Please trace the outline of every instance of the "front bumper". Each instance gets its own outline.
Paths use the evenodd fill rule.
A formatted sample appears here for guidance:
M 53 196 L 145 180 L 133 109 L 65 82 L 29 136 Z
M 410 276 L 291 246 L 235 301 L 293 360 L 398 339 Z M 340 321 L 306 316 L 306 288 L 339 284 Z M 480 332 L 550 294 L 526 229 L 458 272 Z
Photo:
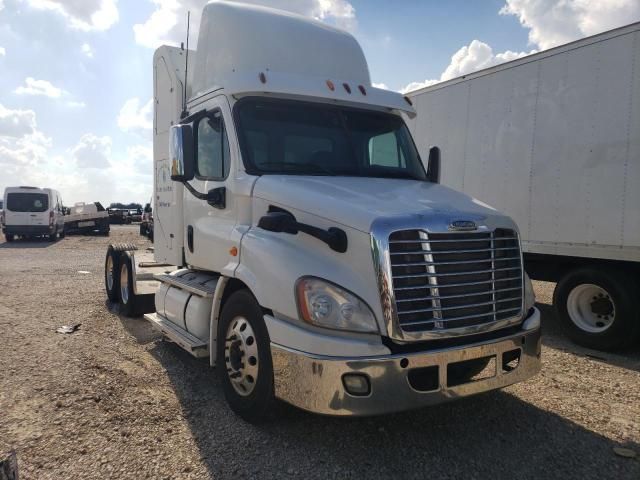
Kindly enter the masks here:
M 459 347 L 406 354 L 379 356 L 368 358 L 359 357 L 351 358 L 313 355 L 272 343 L 271 348 L 273 361 L 275 390 L 277 397 L 300 408 L 317 413 L 332 415 L 375 415 L 407 410 L 448 401 L 500 388 L 526 380 L 536 374 L 541 369 L 540 350 L 540 312 L 536 308 L 523 324 L 523 329 L 516 334 L 488 342 Z M 481 379 L 453 385 L 448 376 L 448 366 L 452 363 L 487 357 L 495 359 L 493 375 Z M 349 373 L 365 374 L 369 379 L 370 393 L 366 396 L 355 396 L 348 393 L 343 386 L 342 377 Z M 436 372 L 436 385 L 427 391 L 417 391 L 409 380 L 411 370 L 416 373 L 425 371 Z M 516 351 L 520 351 L 520 358 L 516 368 L 510 371 L 503 370 L 503 355 Z M 422 367 L 436 367 L 429 370 Z
M 47 235 L 53 233 L 53 227 L 46 225 L 4 225 L 2 228 L 4 234 L 21 235 Z

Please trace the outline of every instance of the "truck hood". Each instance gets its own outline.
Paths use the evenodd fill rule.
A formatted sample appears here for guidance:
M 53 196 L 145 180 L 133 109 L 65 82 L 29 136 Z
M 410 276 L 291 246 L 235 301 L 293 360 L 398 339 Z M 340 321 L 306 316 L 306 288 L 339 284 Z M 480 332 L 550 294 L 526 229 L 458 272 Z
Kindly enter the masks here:
M 465 215 L 472 219 L 481 219 L 491 217 L 503 217 L 495 209 L 475 199 L 444 186 L 416 180 L 354 177 L 304 176 L 278 175 L 264 175 L 255 183 L 254 196 L 282 207 L 288 207 L 327 219 L 333 222 L 368 233 L 374 220 L 379 218 L 402 217 L 413 214 L 420 215 L 444 214 L 459 219 L 465 219 Z

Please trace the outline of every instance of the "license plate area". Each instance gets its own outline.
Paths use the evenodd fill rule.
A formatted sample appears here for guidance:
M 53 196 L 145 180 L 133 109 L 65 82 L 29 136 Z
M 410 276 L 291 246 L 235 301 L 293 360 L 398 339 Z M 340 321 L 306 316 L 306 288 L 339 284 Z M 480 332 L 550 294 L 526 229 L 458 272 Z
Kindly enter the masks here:
M 496 369 L 497 363 L 495 355 L 450 363 L 447 366 L 447 386 L 452 387 L 465 384 L 492 378 L 496 376 Z

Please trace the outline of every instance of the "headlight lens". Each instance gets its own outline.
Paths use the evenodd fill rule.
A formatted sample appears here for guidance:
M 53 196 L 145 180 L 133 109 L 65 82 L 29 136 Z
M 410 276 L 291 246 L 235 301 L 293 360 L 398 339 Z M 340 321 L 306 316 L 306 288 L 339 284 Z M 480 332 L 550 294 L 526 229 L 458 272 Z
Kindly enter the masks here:
M 532 308 L 534 307 L 535 303 L 535 295 L 533 287 L 531 280 L 526 272 L 525 273 L 524 285 L 525 291 L 525 315 Z
M 297 300 L 299 311 L 303 320 L 314 325 L 326 328 L 362 332 L 378 332 L 378 327 L 374 316 L 367 304 L 353 294 L 329 282 L 313 277 L 304 277 L 299 280 L 296 287 Z

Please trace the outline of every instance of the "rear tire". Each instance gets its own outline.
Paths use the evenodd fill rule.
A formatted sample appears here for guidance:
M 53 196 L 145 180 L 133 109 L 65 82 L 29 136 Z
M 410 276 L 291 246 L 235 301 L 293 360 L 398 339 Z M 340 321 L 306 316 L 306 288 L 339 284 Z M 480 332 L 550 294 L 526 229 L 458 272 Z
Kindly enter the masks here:
M 632 276 L 623 271 L 610 269 L 589 267 L 570 272 L 557 283 L 554 293 L 554 306 L 561 325 L 569 338 L 579 345 L 589 348 L 608 351 L 626 348 L 634 344 L 640 336 L 640 311 L 635 307 L 634 292 L 637 296 L 638 285 Z
M 130 256 L 123 252 L 120 258 L 120 270 L 119 283 L 120 301 L 121 307 L 120 312 L 129 318 L 137 315 L 137 299 L 133 287 L 133 270 Z
M 246 290 L 240 290 L 233 293 L 223 306 L 218 327 L 217 354 L 217 369 L 223 388 L 226 400 L 233 411 L 247 422 L 258 423 L 267 419 L 273 408 L 275 402 L 273 372 L 269 335 L 263 319 L 263 311 L 251 293 Z
M 7 242 L 12 242 L 16 239 L 15 238 L 13 234 L 5 234 L 6 243 Z
M 105 260 L 105 287 L 108 299 L 113 302 L 117 303 L 119 300 L 119 290 L 120 252 L 114 250 L 112 244 L 108 248 Z

